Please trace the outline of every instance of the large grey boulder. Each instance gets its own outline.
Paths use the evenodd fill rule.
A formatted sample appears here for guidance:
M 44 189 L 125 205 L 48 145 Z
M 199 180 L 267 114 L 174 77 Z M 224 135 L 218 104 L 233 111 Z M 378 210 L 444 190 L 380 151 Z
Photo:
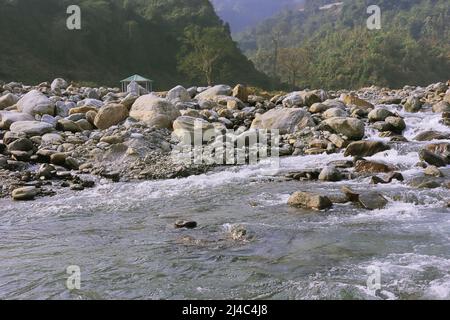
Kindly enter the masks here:
M 184 87 L 179 85 L 172 89 L 168 91 L 166 98 L 168 100 L 172 103 L 175 104 L 181 102 L 187 102 L 191 101 L 191 97 L 189 93 Z
M 0 114 L 0 129 L 7 130 L 9 129 L 11 125 L 15 122 L 22 121 L 33 121 L 34 117 L 28 114 L 24 113 L 9 111 L 1 111 Z
M 139 97 L 134 103 L 131 108 L 129 116 L 150 126 L 157 128 L 166 128 L 171 129 L 172 127 L 173 121 L 177 119 L 181 115 L 174 105 L 168 101 L 160 98 L 155 95 L 150 94 Z
M 226 96 L 230 96 L 232 92 L 232 90 L 230 86 L 226 85 L 216 85 L 198 94 L 195 98 L 198 100 L 209 100 L 215 97 L 216 96 L 224 95 Z
M 293 133 L 298 130 L 302 129 L 309 126 L 314 126 L 315 124 L 311 117 L 309 113 L 302 109 L 298 108 L 276 108 L 278 109 L 273 109 L 263 114 L 257 114 L 251 126 L 252 129 L 279 129 L 281 134 L 288 133 Z
M 66 89 L 68 87 L 68 83 L 63 79 L 61 78 L 57 78 L 53 80 L 51 84 L 51 90 L 56 92 L 62 90 L 62 89 Z
M 20 133 L 20 132 L 24 133 L 28 136 L 41 136 L 46 133 L 48 133 L 54 130 L 54 127 L 50 124 L 45 122 L 33 121 L 17 121 L 19 122 L 14 122 L 10 127 L 10 131 L 13 132 Z
M 53 115 L 55 114 L 55 104 L 43 94 L 36 90 L 32 90 L 22 97 L 17 103 L 17 109 L 21 112 L 29 114 L 33 116 L 38 115 L 42 115 L 46 114 Z
M 324 126 L 330 129 L 335 133 L 341 134 L 345 136 L 351 140 L 359 140 L 363 138 L 365 133 L 365 127 L 362 121 L 355 118 L 341 117 L 337 117 L 324 120 L 321 124 L 321 126 Z

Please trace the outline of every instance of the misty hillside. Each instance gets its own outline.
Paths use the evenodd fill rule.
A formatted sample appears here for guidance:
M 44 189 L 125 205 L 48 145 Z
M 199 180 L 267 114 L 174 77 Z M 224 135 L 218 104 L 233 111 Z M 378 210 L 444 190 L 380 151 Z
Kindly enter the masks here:
M 218 14 L 222 19 L 230 24 L 233 33 L 240 32 L 249 27 L 254 26 L 263 20 L 272 16 L 287 8 L 292 9 L 300 8 L 304 0 L 211 0 Z

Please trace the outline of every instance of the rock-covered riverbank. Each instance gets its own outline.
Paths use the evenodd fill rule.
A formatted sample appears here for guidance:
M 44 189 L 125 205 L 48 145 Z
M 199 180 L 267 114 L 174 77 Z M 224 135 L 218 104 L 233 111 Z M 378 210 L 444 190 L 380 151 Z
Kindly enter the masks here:
M 94 186 L 98 179 L 124 181 L 177 178 L 205 172 L 209 166 L 174 163 L 172 153 L 185 133 L 193 130 L 195 119 L 201 119 L 202 128 L 219 130 L 233 129 L 235 138 L 252 130 L 277 129 L 282 133 L 279 150 L 281 156 L 327 154 L 343 152 L 354 160 L 332 161 L 325 167 L 297 172 L 281 172 L 284 178 L 298 180 L 316 180 L 326 182 L 349 180 L 364 176 L 370 177 L 373 184 L 385 184 L 404 180 L 398 169 L 382 162 L 364 159 L 400 146 L 407 149 L 410 144 L 427 142 L 419 149 L 420 162 L 416 165 L 424 170 L 424 177 L 408 182 L 418 188 L 449 188 L 450 138 L 448 132 L 429 130 L 408 139 L 403 134 L 407 126 L 400 113 L 432 113 L 441 115 L 440 124 L 450 126 L 450 94 L 449 83 L 433 84 L 425 88 L 409 86 L 399 90 L 371 87 L 352 92 L 315 90 L 295 92 L 273 96 L 267 94 L 255 95 L 242 85 L 233 88 L 223 85 L 206 88 L 184 88 L 179 86 L 167 92 L 150 94 L 141 88 L 132 88 L 131 93 L 123 93 L 117 88 L 90 88 L 69 84 L 64 79 L 56 79 L 51 83 L 44 83 L 30 87 L 16 82 L 0 85 L 0 178 L 2 182 L 1 197 L 10 196 L 17 200 L 28 200 L 57 193 L 62 188 L 80 190 Z M 318 209 L 325 209 L 335 203 L 348 201 L 357 202 L 365 208 L 372 209 L 384 206 L 387 200 L 380 194 L 363 195 L 354 193 L 350 188 L 343 188 L 342 198 L 332 199 L 300 190 L 289 201 L 290 205 Z M 204 144 L 213 143 L 218 137 L 207 137 Z

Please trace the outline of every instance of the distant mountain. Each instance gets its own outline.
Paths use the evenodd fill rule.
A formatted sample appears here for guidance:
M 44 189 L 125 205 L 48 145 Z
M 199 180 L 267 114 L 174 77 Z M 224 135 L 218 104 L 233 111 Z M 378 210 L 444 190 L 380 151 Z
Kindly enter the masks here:
M 231 29 L 233 33 L 238 33 L 249 27 L 254 26 L 261 21 L 278 13 L 282 10 L 287 8 L 291 9 L 300 8 L 304 1 L 305 0 L 211 0 L 217 13 L 221 18 L 221 19 L 230 24 Z
M 450 0 L 305 0 L 304 10 L 287 10 L 261 22 L 257 27 L 235 36 L 242 50 L 255 64 L 258 69 L 293 86 L 331 88 L 355 88 L 373 84 L 382 86 L 401 87 L 406 84 L 423 85 L 439 81 L 447 81 L 450 74 Z M 367 8 L 371 5 L 378 5 L 381 10 L 381 30 L 371 30 L 367 29 Z
M 241 53 L 232 39 L 229 31 L 216 14 L 209 0 L 10 0 L 0 0 L 0 80 L 34 83 L 59 77 L 63 77 L 69 80 L 92 82 L 99 84 L 118 85 L 119 80 L 136 73 L 153 79 L 157 90 L 167 89 L 177 84 L 207 84 L 201 72 L 194 72 L 194 68 L 186 68 L 197 63 L 201 58 L 193 55 L 192 42 L 188 45 L 185 40 L 186 30 L 194 30 L 195 36 L 202 41 L 202 47 L 216 47 L 221 46 L 218 57 L 214 57 L 216 66 L 213 73 L 214 82 L 241 83 L 263 85 L 268 78 L 256 70 L 251 62 Z M 69 5 L 79 5 L 81 9 L 81 30 L 67 30 L 66 21 L 69 16 L 66 12 Z M 184 68 L 179 67 L 184 61 Z

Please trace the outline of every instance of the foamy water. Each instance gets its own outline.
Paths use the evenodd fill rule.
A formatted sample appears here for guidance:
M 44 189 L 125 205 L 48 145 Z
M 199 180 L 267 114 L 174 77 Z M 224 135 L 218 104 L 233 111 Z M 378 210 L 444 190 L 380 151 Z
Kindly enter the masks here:
M 92 189 L 76 193 L 71 191 L 52 197 L 24 203 L 14 203 L 6 199 L 0 201 L 0 261 L 0 298 L 88 299 L 97 298 L 163 299 L 402 299 L 448 299 L 450 286 L 450 210 L 444 206 L 449 198 L 448 189 L 416 189 L 398 181 L 385 185 L 369 185 L 370 178 L 330 183 L 287 181 L 279 173 L 320 168 L 335 160 L 352 160 L 340 153 L 282 158 L 278 169 L 264 164 L 249 166 L 221 168 L 207 174 L 174 180 L 111 184 L 103 182 Z M 337 195 L 344 184 L 358 191 L 379 191 L 390 201 L 385 209 L 366 211 L 352 204 L 338 204 L 326 212 L 315 212 L 287 207 L 288 196 L 298 190 Z M 408 180 L 420 175 L 423 170 L 415 166 L 419 161 L 418 152 L 425 143 L 394 144 L 392 149 L 367 158 L 393 165 Z M 427 129 L 449 132 L 449 128 L 439 124 L 440 114 L 407 114 L 390 105 L 390 108 L 404 116 L 407 124 L 405 135 L 409 140 Z M 81 269 L 82 289 L 73 293 L 65 288 L 66 267 L 77 264 Z M 382 289 L 374 293 L 366 287 L 369 266 L 380 268 Z M 229 234 L 232 225 L 242 225 L 252 237 L 250 241 L 232 240 Z M 172 225 L 178 219 L 196 220 L 199 226 L 196 230 L 177 230 Z M 369 129 L 367 135 L 369 139 L 380 139 Z

